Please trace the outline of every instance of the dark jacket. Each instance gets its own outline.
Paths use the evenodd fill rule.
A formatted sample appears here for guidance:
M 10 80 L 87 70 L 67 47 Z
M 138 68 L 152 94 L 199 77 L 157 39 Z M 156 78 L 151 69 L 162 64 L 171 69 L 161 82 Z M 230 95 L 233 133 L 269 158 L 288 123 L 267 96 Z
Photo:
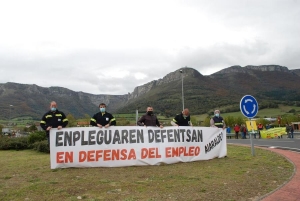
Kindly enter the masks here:
M 103 126 L 108 125 L 106 124 L 112 125 L 116 125 L 116 121 L 114 117 L 113 118 L 112 114 L 105 112 L 103 113 L 99 112 L 97 113 L 92 117 L 90 121 L 90 125 L 94 126 L 98 126 L 96 125 L 99 124 Z
M 178 125 L 179 126 L 190 126 L 190 116 L 184 117 L 182 113 L 178 114 L 177 114 L 172 121 Z
M 141 117 L 138 121 L 137 124 L 140 126 L 145 126 L 143 125 L 150 126 L 158 126 L 159 128 L 160 124 L 157 118 L 154 114 L 149 115 L 147 112 L 146 114 Z
M 223 128 L 224 124 L 223 118 L 221 116 L 217 117 L 215 116 L 213 117 L 214 125 L 219 128 Z
M 40 126 L 41 126 L 43 130 L 46 130 L 50 125 L 53 128 L 57 128 L 59 126 L 66 127 L 68 123 L 68 119 L 66 117 L 64 113 L 58 110 L 54 111 L 56 112 L 49 111 L 43 115 L 42 120 L 40 122 Z M 46 131 L 46 135 L 49 136 L 49 131 Z

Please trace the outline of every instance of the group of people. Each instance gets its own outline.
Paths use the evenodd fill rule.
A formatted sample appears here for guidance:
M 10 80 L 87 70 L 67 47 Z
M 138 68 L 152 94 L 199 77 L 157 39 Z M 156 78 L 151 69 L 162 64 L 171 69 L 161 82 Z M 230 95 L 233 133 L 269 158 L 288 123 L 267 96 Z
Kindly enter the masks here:
M 57 109 L 57 104 L 54 100 L 50 104 L 50 110 L 44 114 L 41 121 L 40 120 L 40 125 L 42 129 L 46 131 L 46 136 L 49 144 L 50 144 L 49 139 L 49 133 L 52 128 L 56 128 L 59 130 L 67 126 L 68 124 L 68 120 L 65 114 Z M 101 128 L 107 128 L 110 126 L 116 126 L 116 120 L 111 113 L 106 112 L 106 103 L 99 103 L 99 112 L 93 115 L 90 121 L 90 125 Z M 163 128 L 163 125 L 159 121 L 153 111 L 153 107 L 149 105 L 145 114 L 137 121 L 137 125 L 146 127 L 151 126 Z M 174 126 L 192 126 L 192 123 L 190 117 L 189 109 L 185 108 L 179 115 L 178 113 L 170 123 Z M 218 123 L 218 119 L 222 117 L 218 117 L 216 120 Z M 222 120 L 224 123 L 223 119 Z
M 238 139 L 239 137 L 239 132 L 241 133 L 241 137 L 242 139 L 246 139 L 247 129 L 246 125 L 244 124 L 240 124 L 242 125 L 235 124 L 234 128 L 233 129 L 235 133 L 235 139 Z
M 294 128 L 292 124 L 289 125 L 287 122 L 286 127 L 286 131 L 289 139 L 290 138 L 294 138 Z
M 51 129 L 54 128 L 60 129 L 66 127 L 68 124 L 68 120 L 65 114 L 57 109 L 57 104 L 54 100 L 50 104 L 50 110 L 44 114 L 40 123 L 41 128 L 46 131 L 46 135 L 49 145 L 49 134 Z M 106 103 L 99 103 L 99 112 L 93 115 L 90 121 L 90 125 L 101 128 L 107 128 L 110 126 L 116 126 L 116 120 L 111 113 L 106 112 Z M 148 106 L 145 114 L 137 121 L 137 125 L 147 127 L 151 126 L 163 128 L 163 125 L 159 121 L 156 115 L 154 114 L 153 107 Z M 175 116 L 171 122 L 171 125 L 176 126 L 192 126 L 192 124 L 189 109 L 187 108 L 180 113 Z M 214 110 L 214 116 L 210 120 L 210 126 L 225 129 L 226 127 L 224 119 L 220 115 L 220 110 Z M 235 124 L 234 129 L 236 139 L 240 138 L 239 137 L 239 133 L 241 132 L 242 139 L 246 139 L 247 129 L 244 123 L 240 125 Z M 292 125 L 286 124 L 286 131 L 288 135 L 288 138 L 293 138 L 294 129 Z M 258 125 L 258 132 L 259 138 L 261 137 L 260 132 L 263 128 L 263 126 L 260 122 Z M 256 138 L 256 134 L 254 137 Z
M 247 128 L 245 124 L 240 124 L 242 125 L 235 124 L 234 129 L 233 127 L 235 134 L 235 139 L 238 139 L 239 137 L 239 133 L 241 133 L 241 137 L 242 139 L 246 139 L 247 132 L 248 132 Z M 261 138 L 261 134 L 260 131 L 263 130 L 263 126 L 260 122 L 257 126 L 258 130 L 258 138 Z M 254 138 L 256 138 L 256 134 L 253 134 Z

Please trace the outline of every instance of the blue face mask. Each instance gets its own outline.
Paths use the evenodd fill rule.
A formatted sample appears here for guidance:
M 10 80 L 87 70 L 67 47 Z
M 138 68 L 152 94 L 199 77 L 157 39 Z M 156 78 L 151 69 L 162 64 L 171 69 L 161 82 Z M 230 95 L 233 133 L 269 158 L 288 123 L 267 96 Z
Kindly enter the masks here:
M 215 116 L 218 117 L 219 117 L 219 113 L 216 113 Z
M 105 108 L 100 108 L 100 112 L 103 113 L 105 112 Z
M 51 109 L 52 112 L 55 112 L 56 110 L 55 106 L 54 108 L 53 106 Z

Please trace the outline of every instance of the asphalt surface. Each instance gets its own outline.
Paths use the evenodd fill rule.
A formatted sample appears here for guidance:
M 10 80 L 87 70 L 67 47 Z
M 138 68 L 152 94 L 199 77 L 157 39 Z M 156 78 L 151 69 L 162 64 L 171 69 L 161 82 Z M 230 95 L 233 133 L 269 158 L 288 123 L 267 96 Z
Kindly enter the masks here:
M 257 139 L 259 138 L 253 139 L 253 142 L 254 146 L 258 146 L 265 147 L 283 149 L 290 150 L 300 152 L 300 134 L 295 134 L 293 139 L 287 137 L 286 135 L 282 136 L 284 137 L 279 139 L 278 138 L 270 139 Z M 249 136 L 247 136 L 248 138 L 246 139 L 234 139 L 234 137 L 230 138 L 232 139 L 227 139 L 227 143 L 230 144 L 240 144 L 247 145 L 251 146 L 251 139 L 250 141 Z

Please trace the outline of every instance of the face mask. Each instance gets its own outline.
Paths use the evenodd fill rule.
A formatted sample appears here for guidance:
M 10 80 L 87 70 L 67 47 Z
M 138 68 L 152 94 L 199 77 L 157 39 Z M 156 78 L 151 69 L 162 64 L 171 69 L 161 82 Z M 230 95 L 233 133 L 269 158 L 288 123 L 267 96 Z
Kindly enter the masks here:
M 103 113 L 105 112 L 105 108 L 100 108 L 100 112 Z
M 56 109 L 57 108 L 53 107 L 51 109 L 52 112 L 56 111 Z
M 148 115 L 152 115 L 153 113 L 153 111 L 148 111 L 147 113 Z
M 216 113 L 215 116 L 218 117 L 219 117 L 219 113 Z
M 189 116 L 183 115 L 184 118 L 187 118 Z

